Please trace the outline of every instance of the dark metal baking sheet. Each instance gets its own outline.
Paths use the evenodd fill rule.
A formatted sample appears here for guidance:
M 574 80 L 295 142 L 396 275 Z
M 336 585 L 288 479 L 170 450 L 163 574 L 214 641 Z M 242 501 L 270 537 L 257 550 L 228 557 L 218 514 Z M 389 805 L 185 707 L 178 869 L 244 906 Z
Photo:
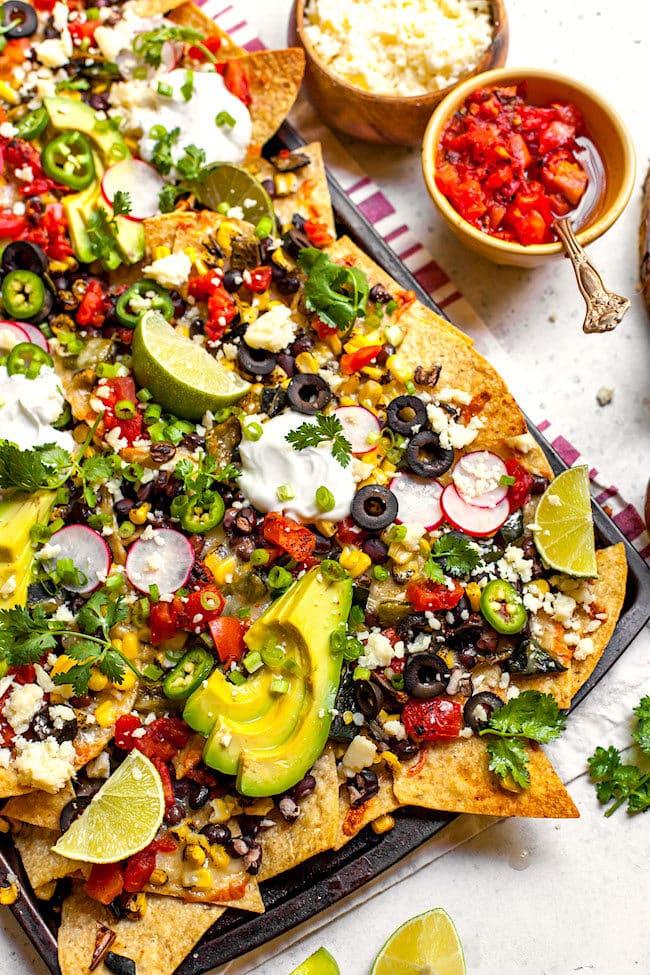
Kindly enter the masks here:
M 429 840 L 455 816 L 405 808 L 395 813 L 396 825 L 391 832 L 379 837 L 367 828 L 340 851 L 324 853 L 262 885 L 266 913 L 262 916 L 229 909 L 177 969 L 177 975 L 201 975 L 278 937 L 339 901 L 388 869 Z M 636 551 L 599 505 L 592 504 L 598 545 L 625 544 L 629 573 L 624 607 L 613 636 L 594 672 L 575 697 L 571 709 L 578 705 L 617 660 L 650 618 L 650 572 Z M 444 314 L 359 210 L 350 201 L 335 179 L 328 175 L 335 214 L 341 231 L 347 233 L 377 263 L 403 287 L 414 291 L 423 303 L 439 313 Z M 57 905 L 38 901 L 34 898 L 10 838 L 5 836 L 0 843 L 0 867 L 18 874 L 24 893 L 11 910 L 52 974 L 60 975 L 56 953 Z M 305 143 L 291 126 L 286 123 L 268 147 L 271 154 L 282 148 L 294 149 Z M 543 449 L 555 474 L 565 470 L 567 466 L 528 419 L 529 429 Z

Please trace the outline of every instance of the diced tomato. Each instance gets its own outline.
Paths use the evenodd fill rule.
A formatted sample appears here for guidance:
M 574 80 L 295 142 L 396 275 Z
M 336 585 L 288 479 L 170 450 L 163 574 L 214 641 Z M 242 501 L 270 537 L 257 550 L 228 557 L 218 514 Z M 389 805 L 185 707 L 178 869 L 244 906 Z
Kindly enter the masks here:
M 105 430 L 110 430 L 116 428 L 120 428 L 120 437 L 125 439 L 129 445 L 144 435 L 142 417 L 135 391 L 135 383 L 131 376 L 104 380 L 103 385 L 109 390 L 109 394 L 103 401 L 105 410 L 103 420 Z M 132 403 L 136 411 L 132 418 L 123 419 L 115 415 L 115 406 L 124 400 Z
M 315 536 L 309 529 L 293 519 L 282 515 L 276 512 L 270 512 L 265 516 L 263 524 L 263 536 L 269 542 L 281 548 L 299 562 L 303 561 L 313 553 L 316 542 Z
M 452 580 L 453 588 L 449 589 L 446 585 L 430 580 L 409 583 L 406 588 L 406 598 L 417 612 L 424 612 L 451 609 L 458 604 L 464 593 L 464 588 L 456 580 Z
M 536 210 L 530 210 L 513 221 L 520 242 L 525 245 L 535 245 L 547 242 L 550 238 L 547 225 L 541 213 Z
M 329 336 L 336 334 L 338 330 L 335 326 L 328 325 L 320 319 L 316 319 L 314 324 L 318 335 L 320 339 L 325 339 Z
M 83 22 L 77 20 L 69 23 L 68 28 L 74 44 L 80 46 L 86 40 L 93 42 L 96 29 L 101 25 L 101 20 L 87 20 Z
M 220 591 L 215 586 L 208 586 L 192 593 L 182 602 L 179 624 L 181 628 L 196 632 L 205 628 L 206 624 L 220 616 L 225 605 L 225 600 Z
M 174 603 L 166 602 L 159 602 L 151 605 L 149 622 L 151 633 L 151 643 L 156 646 L 173 638 L 180 628 L 178 607 Z
M 31 684 L 36 683 L 36 675 L 35 666 L 32 664 L 24 664 L 12 670 L 15 682 L 22 685 Z
M 375 360 L 382 350 L 383 345 L 374 345 L 363 348 L 351 353 L 344 353 L 340 358 L 340 364 L 341 372 L 345 375 L 350 375 L 361 370 Z
M 226 64 L 223 75 L 225 84 L 230 92 L 247 106 L 250 106 L 252 100 L 246 71 L 242 63 L 236 59 L 226 61 Z
M 272 268 L 267 265 L 263 265 L 250 271 L 250 283 L 247 284 L 248 289 L 255 293 L 261 293 L 267 290 L 270 285 L 272 278 Z
M 587 173 L 579 163 L 563 158 L 551 158 L 544 167 L 542 171 L 542 179 L 548 192 L 561 194 L 572 206 L 577 206 L 586 189 L 588 181 Z
M 187 743 L 191 735 L 191 730 L 187 724 L 180 718 L 176 717 L 162 717 L 157 719 L 147 726 L 147 733 L 154 740 L 160 742 L 169 742 L 177 749 L 183 748 Z
M 306 220 L 304 224 L 304 230 L 313 246 L 319 248 L 324 248 L 333 242 L 334 238 L 330 232 L 326 224 L 320 221 L 314 220 Z
M 5 239 L 7 238 L 13 240 L 23 236 L 27 227 L 26 217 L 13 214 L 10 210 L 0 213 L 0 238 Z
M 175 801 L 173 786 L 169 769 L 166 763 L 154 755 L 152 761 L 160 776 L 163 788 L 165 805 L 168 809 Z
M 32 0 L 33 6 L 38 10 L 42 11 L 51 12 L 52 11 L 57 0 Z
M 155 847 L 156 852 L 166 853 L 173 852 L 178 848 L 178 844 L 170 832 L 164 832 L 151 844 Z
M 462 710 L 460 702 L 441 697 L 433 699 L 420 701 L 410 700 L 404 707 L 401 718 L 408 735 L 419 740 L 428 741 L 444 738 L 457 738 L 462 726 Z
M 241 621 L 233 617 L 222 616 L 208 623 L 208 628 L 213 640 L 220 660 L 226 665 L 240 660 L 246 650 L 244 639 L 245 627 Z
M 215 35 L 204 38 L 201 43 L 210 53 L 215 54 L 220 50 L 222 43 L 221 37 L 219 35 Z M 208 60 L 204 50 L 196 46 L 190 46 L 187 53 L 189 57 L 195 60 L 204 61 Z
M 88 896 L 104 905 L 108 905 L 124 891 L 124 874 L 121 864 L 93 864 L 88 879 L 84 885 L 84 889 Z
M 133 738 L 133 732 L 142 728 L 142 724 L 140 720 L 136 715 L 129 714 L 119 716 L 116 722 L 114 737 L 115 745 L 119 748 L 130 752 L 135 746 L 136 739 Z
M 77 323 L 82 326 L 91 326 L 98 329 L 104 323 L 109 306 L 108 296 L 104 294 L 101 284 L 96 280 L 91 280 L 88 284 L 87 289 L 77 310 L 76 317 Z
M 338 541 L 343 545 L 359 545 L 363 537 L 363 532 L 349 516 L 338 523 L 336 534 Z
M 512 458 L 505 462 L 508 476 L 515 478 L 515 483 L 509 487 L 507 496 L 511 512 L 522 508 L 530 500 L 530 492 L 533 482 L 533 477 L 520 465 L 516 459 Z
M 575 138 L 575 130 L 574 126 L 560 120 L 555 120 L 545 127 L 540 134 L 538 149 L 541 155 L 545 155 L 550 152 L 561 147 L 565 146 Z
M 124 869 L 124 891 L 132 893 L 141 891 L 148 882 L 156 866 L 156 851 L 153 844 L 151 844 L 143 850 L 129 858 Z

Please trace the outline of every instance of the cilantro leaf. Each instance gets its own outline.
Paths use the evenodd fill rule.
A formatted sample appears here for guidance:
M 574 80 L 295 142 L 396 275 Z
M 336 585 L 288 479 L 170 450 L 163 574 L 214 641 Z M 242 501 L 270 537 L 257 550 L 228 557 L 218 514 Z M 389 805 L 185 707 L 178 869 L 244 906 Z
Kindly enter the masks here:
M 14 488 L 31 493 L 41 489 L 47 489 L 68 468 L 72 466 L 72 458 L 65 450 L 52 444 L 37 447 L 32 450 L 21 450 L 14 444 L 6 440 L 0 440 L 0 488 Z
M 543 694 L 536 690 L 527 690 L 492 712 L 488 728 L 479 734 L 491 734 L 506 738 L 518 737 L 531 739 L 541 743 L 547 743 L 559 737 L 565 726 L 565 717 L 559 710 L 555 698 L 549 694 Z
M 650 696 L 645 695 L 641 700 L 638 706 L 632 710 L 637 717 L 637 724 L 631 736 L 645 754 L 650 756 Z
M 165 130 L 162 126 L 155 126 L 150 133 L 156 140 L 153 147 L 151 155 L 151 160 L 160 173 L 164 175 L 168 174 L 172 169 L 174 164 L 171 152 L 173 146 L 179 138 L 180 132 L 180 128 L 177 127 L 169 131 Z
M 634 792 L 629 796 L 627 809 L 629 813 L 646 812 L 650 807 L 650 776 L 646 776 L 644 781 L 640 782 Z
M 503 779 L 511 779 L 522 789 L 528 788 L 530 784 L 530 777 L 528 769 L 528 757 L 525 743 L 518 739 L 502 739 L 488 743 L 487 750 L 490 759 L 488 768 Z
M 121 658 L 117 652 L 111 651 L 107 651 L 98 664 L 98 669 L 111 681 L 116 683 L 121 681 L 124 676 L 126 668 Z
M 99 260 L 108 260 L 117 248 L 114 221 L 110 219 L 105 209 L 100 205 L 92 211 L 86 220 L 86 230 L 91 250 L 94 257 Z
M 91 662 L 77 664 L 64 673 L 61 672 L 54 675 L 53 682 L 57 685 L 71 685 L 75 695 L 79 696 L 83 694 L 87 691 L 93 665 Z
M 71 640 L 67 643 L 65 652 L 67 656 L 76 661 L 93 664 L 97 662 L 101 655 L 101 648 L 99 644 L 86 640 L 81 639 L 79 640 Z
M 332 261 L 327 254 L 315 248 L 303 248 L 298 255 L 298 266 L 308 274 L 304 289 L 304 296 L 307 309 L 316 313 L 324 323 L 341 331 L 349 330 L 356 320 L 365 314 L 369 291 L 368 280 L 363 272 L 353 267 L 349 268 L 339 265 Z
M 643 812 L 650 808 L 650 772 L 645 772 L 635 765 L 622 763 L 620 751 L 614 745 L 607 748 L 597 747 L 592 756 L 587 760 L 590 776 L 596 785 L 596 792 L 599 802 L 603 804 L 612 803 L 605 812 L 605 816 L 609 817 L 622 805 L 627 801 L 627 813 L 636 813 Z M 648 742 L 648 722 L 650 718 L 650 697 L 645 696 L 634 710 L 638 718 L 637 725 L 632 735 L 634 739 L 645 752 Z
M 176 169 L 180 176 L 187 180 L 193 180 L 200 179 L 201 172 L 206 163 L 206 155 L 204 150 L 192 144 L 185 147 L 184 154 L 179 160 L 176 165 Z
M 312 446 L 316 447 L 323 443 L 331 442 L 331 450 L 334 457 L 342 467 L 346 467 L 350 464 L 351 445 L 344 435 L 342 423 L 337 416 L 318 413 L 314 417 L 312 422 L 305 422 L 296 429 L 289 432 L 285 438 L 295 450 L 302 450 Z
M 445 572 L 452 576 L 459 577 L 464 577 L 470 574 L 481 562 L 481 554 L 470 539 L 451 533 L 447 533 L 439 538 L 432 547 L 431 558 L 442 559 Z
M 80 609 L 77 615 L 77 624 L 83 633 L 91 635 L 104 628 L 104 616 L 102 610 L 104 610 L 108 602 L 108 598 L 105 590 L 99 589 L 94 593 Z
M 31 614 L 25 607 L 16 606 L 10 609 L 0 610 L 0 658 L 15 667 L 38 662 L 44 653 L 56 647 L 56 637 L 49 629 L 47 617 L 42 607 L 36 606 Z
M 121 190 L 117 190 L 114 195 L 113 202 L 112 201 L 113 211 L 115 216 L 122 215 L 128 215 L 132 209 L 132 204 L 130 195 L 128 192 Z
M 432 581 L 439 583 L 444 583 L 444 573 L 442 568 L 431 555 L 424 564 L 423 571 L 426 577 Z
M 591 778 L 596 782 L 602 782 L 612 777 L 616 770 L 621 764 L 621 759 L 620 752 L 613 745 L 606 749 L 601 747 L 597 747 L 594 753 L 588 760 L 588 764 Z
M 137 34 L 132 45 L 133 51 L 140 56 L 149 64 L 155 67 L 159 67 L 162 59 L 162 47 L 166 41 L 176 42 L 199 41 L 203 40 L 203 34 L 197 30 L 187 27 L 164 25 L 153 30 Z

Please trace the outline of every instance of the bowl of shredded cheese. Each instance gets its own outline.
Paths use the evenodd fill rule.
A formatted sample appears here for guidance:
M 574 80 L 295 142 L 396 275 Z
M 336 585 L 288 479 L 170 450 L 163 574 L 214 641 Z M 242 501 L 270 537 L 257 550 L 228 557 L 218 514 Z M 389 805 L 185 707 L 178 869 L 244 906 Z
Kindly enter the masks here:
M 505 64 L 508 46 L 507 16 L 502 0 L 296 0 L 291 17 L 290 40 L 303 46 L 307 61 L 305 84 L 310 99 L 326 124 L 363 140 L 380 144 L 419 145 L 429 118 L 438 102 L 459 83 L 477 73 Z

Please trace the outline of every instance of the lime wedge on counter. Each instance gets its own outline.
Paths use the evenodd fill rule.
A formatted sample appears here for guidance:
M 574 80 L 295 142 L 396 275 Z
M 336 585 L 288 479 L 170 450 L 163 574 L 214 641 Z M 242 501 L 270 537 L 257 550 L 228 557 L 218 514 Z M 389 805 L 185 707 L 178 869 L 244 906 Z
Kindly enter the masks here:
M 209 354 L 204 348 L 178 333 L 158 312 L 148 311 L 141 318 L 135 330 L 132 349 L 134 374 L 139 384 L 150 391 L 154 400 L 176 416 L 190 420 L 200 420 L 207 410 L 216 411 L 234 403 L 248 391 L 250 385 L 235 372 Z
M 332 956 L 325 948 L 321 947 L 290 973 L 290 975 L 340 975 L 340 970 L 335 960 Z
M 225 212 L 232 208 L 241 207 L 242 219 L 256 226 L 262 218 L 270 218 L 271 228 L 275 227 L 275 216 L 271 199 L 260 182 L 243 168 L 231 163 L 218 163 L 209 169 L 208 173 L 195 188 L 195 194 L 200 203 L 214 211 Z
M 534 531 L 534 541 L 540 556 L 549 567 L 571 576 L 586 578 L 592 578 L 597 576 L 593 520 L 590 500 L 588 467 L 582 466 L 568 469 L 553 480 L 540 499 L 535 517 L 538 529 Z
M 73 860 L 95 863 L 113 863 L 123 860 L 144 849 L 154 838 L 162 822 L 165 809 L 164 793 L 160 776 L 151 761 L 135 748 L 100 789 L 82 814 L 61 837 L 53 848 L 54 852 Z
M 462 947 L 453 923 L 447 913 L 441 908 L 436 908 L 408 920 L 393 933 L 377 956 L 371 971 L 371 975 L 465 975 L 466 970 Z

